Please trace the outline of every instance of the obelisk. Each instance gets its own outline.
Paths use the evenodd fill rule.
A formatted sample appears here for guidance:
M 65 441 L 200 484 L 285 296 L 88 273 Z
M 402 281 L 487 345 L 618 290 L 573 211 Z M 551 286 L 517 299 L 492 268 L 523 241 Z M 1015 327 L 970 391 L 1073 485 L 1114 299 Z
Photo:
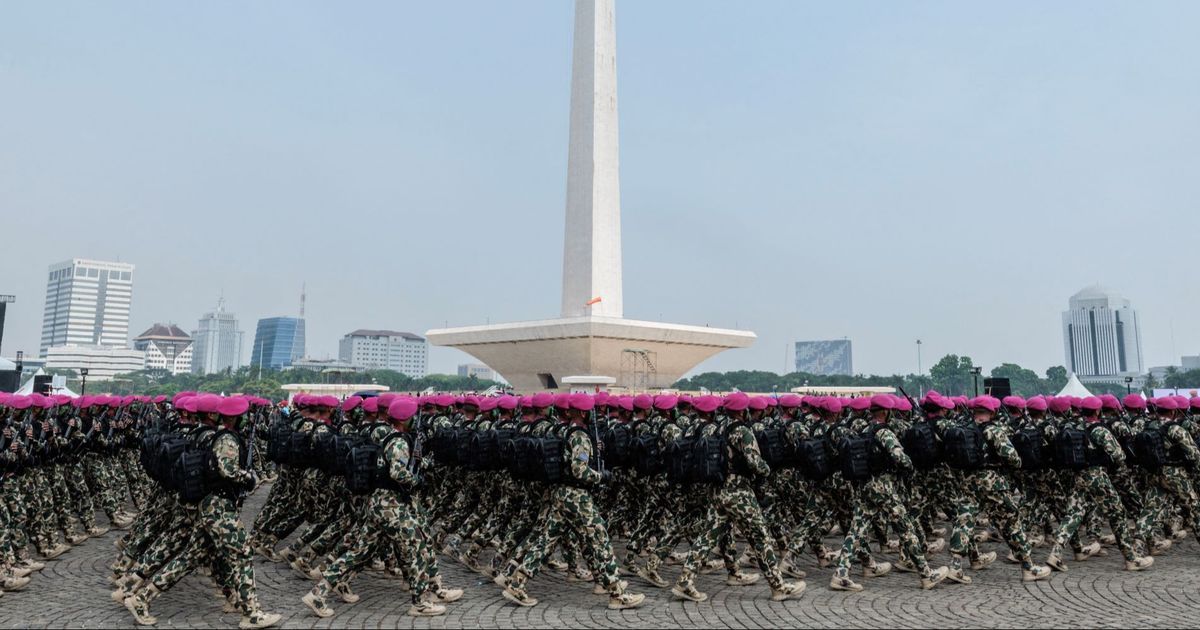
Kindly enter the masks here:
M 616 44 L 613 0 L 576 0 L 575 9 L 563 270 L 562 317 L 594 316 L 623 317 L 617 92 L 616 81 Z

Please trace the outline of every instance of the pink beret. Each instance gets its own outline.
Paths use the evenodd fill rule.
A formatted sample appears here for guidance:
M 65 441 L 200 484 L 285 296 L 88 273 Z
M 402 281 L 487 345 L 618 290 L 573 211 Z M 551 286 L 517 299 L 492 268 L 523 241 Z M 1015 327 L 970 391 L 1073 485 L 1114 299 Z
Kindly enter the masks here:
M 820 408 L 829 413 L 835 414 L 839 414 L 843 411 L 844 407 L 842 399 L 835 397 L 828 397 L 821 401 L 820 402 Z
M 369 397 L 363 401 L 362 406 L 364 412 L 369 413 L 377 413 L 378 409 L 379 401 L 377 397 Z
M 595 404 L 594 398 L 592 396 L 585 393 L 574 393 L 569 395 L 569 404 L 571 409 L 578 410 L 588 411 L 593 409 Z
M 500 397 L 497 403 L 497 407 L 504 410 L 514 410 L 519 406 L 520 400 L 518 397 L 510 395 L 505 395 Z
M 858 411 L 864 411 L 870 408 L 872 404 L 872 399 L 869 397 L 863 397 L 859 397 L 850 399 L 844 402 L 843 405 L 848 405 L 851 410 Z
M 887 394 L 875 394 L 870 399 L 870 406 L 876 408 L 887 410 L 895 409 L 895 402 L 892 396 Z
M 770 406 L 767 397 L 756 396 L 749 399 L 749 408 L 755 410 L 765 410 Z
M 354 410 L 362 404 L 363 398 L 359 396 L 350 396 L 343 401 L 342 406 L 343 411 L 348 412 Z
M 1000 401 L 994 397 L 986 395 L 982 395 L 970 401 L 970 406 L 975 409 L 984 409 L 995 412 L 1000 408 Z
M 1098 397 L 1090 396 L 1081 400 L 1081 404 L 1080 405 L 1083 410 L 1096 411 L 1103 409 L 1103 402 Z
M 643 410 L 650 410 L 653 406 L 653 398 L 647 394 L 640 394 L 633 397 L 632 402 L 633 408 Z
M 802 401 L 801 396 L 791 393 L 783 394 L 779 399 L 779 406 L 786 408 L 794 408 L 799 407 Z
M 519 402 L 520 406 L 524 408 L 528 408 L 532 407 L 532 395 L 523 395 L 519 397 Z
M 893 396 L 896 409 L 900 411 L 911 411 L 912 407 L 911 403 L 906 398 Z
M 1041 396 L 1037 396 L 1028 400 L 1026 404 L 1027 408 L 1034 411 L 1045 411 L 1049 408 L 1046 399 Z
M 530 397 L 530 405 L 535 408 L 542 409 L 552 406 L 555 402 L 555 395 L 545 392 L 541 392 L 535 394 Z
M 692 400 L 692 405 L 698 410 L 702 412 L 714 412 L 721 404 L 721 400 L 715 396 L 711 395 L 703 395 Z
M 1025 409 L 1027 406 L 1027 401 L 1018 396 L 1012 395 L 1003 398 L 1002 401 L 1003 406 L 1018 409 Z
M 156 404 L 162 403 L 166 401 L 167 397 L 164 395 L 160 395 L 153 397 L 152 402 Z
M 564 392 L 553 395 L 553 406 L 558 409 L 565 410 L 570 408 L 570 394 Z
M 673 409 L 679 404 L 679 398 L 676 396 L 668 394 L 662 394 L 655 397 L 653 403 L 654 410 L 665 411 Z
M 1155 400 L 1156 407 L 1161 410 L 1174 410 L 1178 409 L 1178 404 L 1172 397 L 1163 397 Z
M 487 412 L 496 408 L 499 402 L 498 398 L 490 396 L 486 396 L 478 399 L 478 404 L 480 411 Z
M 471 395 L 462 397 L 461 404 L 464 406 L 471 406 L 480 407 L 481 403 L 480 399 L 478 397 Z
M 417 401 L 410 397 L 399 397 L 389 404 L 387 411 L 388 415 L 391 419 L 399 421 L 407 420 L 413 416 L 418 409 L 418 405 Z
M 441 394 L 433 397 L 433 401 L 436 406 L 444 408 L 448 408 L 453 406 L 455 401 L 454 396 L 449 394 Z
M 1103 409 L 1115 410 L 1122 408 L 1120 402 L 1113 394 L 1102 394 L 1098 397 L 1102 403 Z
M 1055 397 L 1048 400 L 1048 406 L 1050 411 L 1060 414 L 1067 412 L 1071 409 L 1071 403 L 1068 397 Z
M 1200 409 L 1200 397 L 1192 397 L 1190 400 L 1190 408 L 1195 409 Z
M 1131 409 L 1146 409 L 1146 400 L 1141 395 L 1135 394 L 1129 394 L 1123 398 L 1122 402 L 1125 407 Z
M 221 397 L 213 394 L 202 394 L 196 398 L 195 408 L 198 413 L 217 413 L 219 409 L 222 400 Z
M 332 395 L 327 395 L 319 397 L 319 401 L 317 404 L 322 407 L 331 408 L 329 409 L 335 408 L 339 405 L 339 401 L 337 397 Z
M 191 413 L 197 413 L 197 408 L 198 396 L 187 396 L 180 399 L 177 407 L 182 410 Z
M 15 395 L 8 401 L 8 406 L 18 410 L 22 410 L 30 408 L 33 404 L 33 400 L 28 395 Z
M 221 400 L 218 406 L 218 413 L 223 416 L 230 417 L 237 417 L 247 412 L 249 408 L 249 401 L 243 397 L 234 397 Z
M 750 397 L 744 393 L 738 392 L 734 392 L 725 397 L 723 404 L 724 409 L 728 411 L 741 411 L 747 409 L 750 404 Z

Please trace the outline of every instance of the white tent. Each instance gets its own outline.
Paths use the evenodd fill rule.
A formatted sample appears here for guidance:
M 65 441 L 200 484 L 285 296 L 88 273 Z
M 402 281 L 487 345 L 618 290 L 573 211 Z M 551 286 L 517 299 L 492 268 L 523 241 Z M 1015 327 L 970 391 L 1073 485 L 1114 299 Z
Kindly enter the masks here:
M 1067 396 L 1083 398 L 1094 396 L 1079 380 L 1076 375 L 1072 373 L 1067 383 L 1057 396 Z
M 33 392 L 35 377 L 30 377 L 14 394 L 28 395 Z M 52 394 L 64 394 L 74 398 L 80 396 L 64 386 L 53 390 Z M 45 376 L 45 371 L 40 367 L 33 376 Z

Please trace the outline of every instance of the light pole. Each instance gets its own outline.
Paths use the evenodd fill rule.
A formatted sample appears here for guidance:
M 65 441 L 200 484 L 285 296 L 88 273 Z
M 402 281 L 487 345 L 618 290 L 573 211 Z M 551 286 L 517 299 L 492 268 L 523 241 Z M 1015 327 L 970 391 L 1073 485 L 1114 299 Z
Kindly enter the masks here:
M 973 367 L 970 371 L 973 376 L 974 384 L 974 394 L 977 398 L 979 394 L 978 383 L 978 379 L 982 369 L 981 367 Z
M 917 376 L 918 376 L 919 398 L 923 396 L 923 383 L 920 378 L 923 372 L 921 353 L 922 340 L 918 339 L 916 341 L 917 352 L 918 368 Z
M 89 370 L 89 369 L 85 367 L 78 369 L 81 377 L 81 383 L 80 396 L 84 395 L 86 392 L 86 380 Z
M 1131 395 L 1131 385 L 1133 381 L 1133 377 L 1128 376 L 1123 379 L 1126 384 L 1127 390 L 1127 395 Z

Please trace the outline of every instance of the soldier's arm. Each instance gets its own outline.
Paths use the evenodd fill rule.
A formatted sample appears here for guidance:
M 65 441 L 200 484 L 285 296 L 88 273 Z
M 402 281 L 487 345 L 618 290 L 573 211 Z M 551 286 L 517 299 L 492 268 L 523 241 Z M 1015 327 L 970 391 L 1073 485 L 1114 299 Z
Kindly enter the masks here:
M 216 441 L 213 448 L 217 465 L 217 473 L 223 478 L 235 481 L 243 481 L 248 474 L 241 469 L 239 461 L 240 457 L 240 449 L 236 440 L 230 435 L 225 435 Z
M 1190 465 L 1194 467 L 1200 464 L 1200 452 L 1190 434 L 1181 426 L 1177 424 L 1173 424 L 1167 431 L 1169 436 L 1179 445 Z
M 573 478 L 586 484 L 596 484 L 602 482 L 602 475 L 590 467 L 589 463 L 592 456 L 592 446 L 590 441 L 582 431 L 573 431 L 568 438 L 568 446 L 570 450 L 570 473 Z
M 1125 454 L 1118 441 L 1112 432 L 1104 430 L 1096 431 L 1098 437 L 1099 445 L 1107 455 L 1109 459 L 1113 462 L 1115 466 L 1120 467 L 1125 466 Z
M 407 440 L 400 438 L 391 440 L 388 449 L 388 457 L 389 465 L 388 474 L 395 482 L 404 486 L 409 486 L 415 482 L 415 478 L 409 468 L 410 455 Z
M 912 470 L 913 466 L 911 459 L 904 450 L 899 440 L 893 431 L 889 429 L 881 429 L 876 432 L 876 437 L 887 452 L 898 469 L 905 471 Z
M 1022 462 L 1019 454 L 1006 435 L 999 427 L 991 426 L 985 433 L 985 435 L 992 445 L 998 456 L 1008 465 L 1013 468 L 1021 468 Z
M 769 465 L 763 459 L 754 434 L 749 427 L 742 426 L 737 428 L 733 438 L 747 465 L 755 475 L 764 477 L 770 475 L 771 470 Z

